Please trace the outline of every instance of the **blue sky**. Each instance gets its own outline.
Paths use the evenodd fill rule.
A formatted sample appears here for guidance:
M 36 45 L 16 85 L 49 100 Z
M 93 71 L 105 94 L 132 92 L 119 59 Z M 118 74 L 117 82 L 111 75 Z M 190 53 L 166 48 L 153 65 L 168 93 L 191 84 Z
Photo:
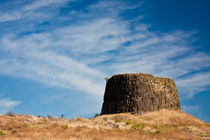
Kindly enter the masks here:
M 172 77 L 175 81 L 179 91 L 183 110 L 203 120 L 210 122 L 210 112 L 209 108 L 210 104 L 210 41 L 209 37 L 210 27 L 210 2 L 207 0 L 184 0 L 168 1 L 162 0 L 158 1 L 152 0 L 143 1 L 137 0 L 101 0 L 97 1 L 93 0 L 33 0 L 29 1 L 25 0 L 0 0 L 0 109 L 0 113 L 3 114 L 9 111 L 22 114 L 59 116 L 64 113 L 66 118 L 72 118 L 77 116 L 88 117 L 92 117 L 96 113 L 100 113 L 102 104 L 105 85 L 104 77 L 119 73 L 126 73 L 137 72 L 150 73 L 156 76 Z

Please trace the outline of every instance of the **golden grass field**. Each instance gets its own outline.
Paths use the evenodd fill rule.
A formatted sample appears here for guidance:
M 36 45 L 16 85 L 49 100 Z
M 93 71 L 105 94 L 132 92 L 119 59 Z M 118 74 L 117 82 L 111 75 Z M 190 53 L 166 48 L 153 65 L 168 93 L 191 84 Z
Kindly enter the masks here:
M 210 123 L 204 122 L 188 114 L 181 111 L 163 110 L 158 111 L 145 113 L 141 115 L 135 115 L 128 113 L 105 115 L 100 116 L 90 119 L 83 118 L 79 117 L 74 119 L 54 118 L 40 117 L 24 115 L 16 115 L 12 116 L 0 115 L 0 140 L 142 140 L 149 140 L 156 139 L 167 140 L 171 139 L 188 140 L 199 140 L 206 139 L 210 140 Z

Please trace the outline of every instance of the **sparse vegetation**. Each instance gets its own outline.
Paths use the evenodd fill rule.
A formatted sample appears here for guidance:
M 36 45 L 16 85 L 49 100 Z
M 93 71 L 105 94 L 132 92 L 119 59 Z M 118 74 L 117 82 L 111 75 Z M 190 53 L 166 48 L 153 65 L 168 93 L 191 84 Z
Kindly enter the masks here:
M 138 124 L 140 123 L 137 123 L 133 125 L 132 128 L 137 129 L 144 129 L 145 125 L 142 123 Z
M 16 134 L 17 132 L 14 128 L 12 131 L 11 129 L 11 134 Z
M 125 124 L 128 125 L 132 123 L 130 121 L 126 121 Z
M 97 112 L 94 117 L 96 117 L 100 116 L 99 112 L 98 114 Z
M 0 131 L 0 136 L 1 136 L 6 134 L 2 131 Z
M 5 114 L 5 115 L 13 117 L 13 116 L 16 114 L 11 111 L 10 111 Z
M 47 115 L 48 120 L 49 119 L 54 118 L 50 115 Z
M 158 129 L 158 126 L 156 125 L 154 125 L 153 128 Z
M 116 123 L 121 122 L 120 120 L 115 120 Z
M 49 119 L 45 117 L 41 117 L 22 115 L 15 115 L 14 117 L 6 116 L 0 116 L 0 133 L 0 137 L 4 140 L 39 140 L 48 140 L 52 139 L 57 140 L 78 140 L 76 139 L 87 140 L 96 139 L 105 140 L 110 138 L 113 140 L 117 140 L 123 138 L 127 140 L 140 139 L 197 139 L 195 140 L 204 139 L 210 139 L 210 132 L 209 123 L 205 123 L 190 115 L 180 111 L 160 110 L 161 111 L 151 112 L 141 115 L 134 115 L 127 113 L 107 115 L 102 115 L 91 119 L 87 119 L 79 117 L 75 119 L 55 118 Z
M 204 137 L 204 134 L 200 133 L 200 135 L 199 133 L 200 137 Z
M 137 129 L 141 128 L 140 127 L 140 124 L 136 124 L 132 126 L 132 128 Z
M 159 134 L 161 132 L 158 130 L 153 133 L 155 134 Z
M 65 115 L 63 114 L 62 113 L 60 117 L 63 118 L 64 118 Z

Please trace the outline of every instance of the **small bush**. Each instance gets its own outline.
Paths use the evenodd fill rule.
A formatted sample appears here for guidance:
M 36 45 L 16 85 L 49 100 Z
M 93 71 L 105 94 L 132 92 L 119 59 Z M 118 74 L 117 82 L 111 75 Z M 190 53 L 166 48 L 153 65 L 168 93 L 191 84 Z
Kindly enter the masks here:
M 144 129 L 145 125 L 143 123 L 139 124 L 138 123 L 132 126 L 132 128 L 136 129 L 141 129 L 139 128 Z
M 10 111 L 8 112 L 4 115 L 11 116 L 13 117 L 15 114 L 12 112 Z
M 155 134 L 160 134 L 160 131 L 158 130 L 153 133 Z
M 153 128 L 158 129 L 158 126 L 156 125 L 154 125 Z
M 100 116 L 99 112 L 98 114 L 97 112 L 94 117 L 96 117 Z
M 63 117 L 66 115 L 62 114 L 60 116 L 61 118 L 65 118 Z
M 146 131 L 150 134 L 152 134 L 154 133 L 149 130 Z
M 132 128 L 137 129 L 141 128 L 140 127 L 140 124 L 136 124 L 132 126 Z
M 4 135 L 6 134 L 2 131 L 0 131 L 0 135 Z
M 200 137 L 204 137 L 204 134 L 200 133 L 200 135 L 199 133 Z
M 128 125 L 132 123 L 130 121 L 126 121 L 125 124 Z
M 49 119 L 52 119 L 53 117 L 49 115 L 47 115 L 48 120 Z
M 116 123 L 121 122 L 120 120 L 115 120 Z
M 61 125 L 61 128 L 66 129 L 70 128 L 67 126 L 69 125 Z
M 12 131 L 11 129 L 11 134 L 16 134 L 17 132 L 14 128 Z

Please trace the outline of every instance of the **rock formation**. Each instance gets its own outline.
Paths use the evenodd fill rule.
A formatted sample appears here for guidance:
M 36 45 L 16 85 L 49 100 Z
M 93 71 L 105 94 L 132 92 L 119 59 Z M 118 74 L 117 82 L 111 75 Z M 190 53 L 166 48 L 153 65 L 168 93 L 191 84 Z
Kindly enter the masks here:
M 155 77 L 150 74 L 147 74 L 138 73 L 134 74 L 118 74 L 111 77 L 107 82 L 104 96 L 104 100 L 102 108 L 101 114 L 109 114 L 129 112 L 136 113 L 140 113 L 162 109 L 181 110 L 180 101 L 177 89 L 175 83 L 172 79 L 169 78 Z

